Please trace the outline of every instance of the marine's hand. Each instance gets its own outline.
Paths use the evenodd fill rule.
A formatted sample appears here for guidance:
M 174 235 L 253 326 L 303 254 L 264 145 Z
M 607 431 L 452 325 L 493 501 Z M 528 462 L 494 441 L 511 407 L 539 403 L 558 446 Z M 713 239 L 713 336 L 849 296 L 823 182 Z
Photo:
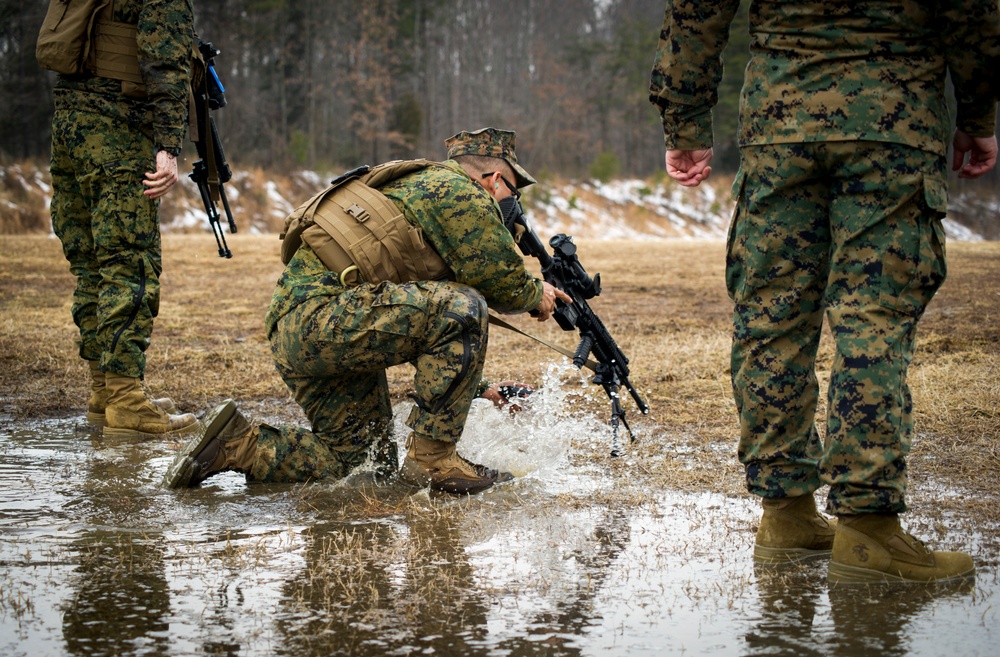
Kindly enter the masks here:
M 534 392 L 534 388 L 530 385 L 514 381 L 504 381 L 498 384 L 493 384 L 482 393 L 481 397 L 492 402 L 496 408 L 501 409 L 507 408 L 508 412 L 513 413 L 523 410 L 529 395 Z
M 547 282 L 543 282 L 543 296 L 541 301 L 536 308 L 538 321 L 545 321 L 550 318 L 556 307 L 556 300 L 557 298 L 567 303 L 572 303 L 572 298 L 564 292 Z
M 712 170 L 710 165 L 713 155 L 713 148 L 694 150 L 666 150 L 665 163 L 667 174 L 684 186 L 695 187 L 710 176 Z
M 143 183 L 147 188 L 143 193 L 153 199 L 159 198 L 166 194 L 178 181 L 177 157 L 161 150 L 157 152 L 156 159 L 157 168 L 155 172 L 147 172 Z
M 972 137 L 961 130 L 956 130 L 953 141 L 953 156 L 952 169 L 959 172 L 959 178 L 971 179 L 979 177 L 993 169 L 997 161 L 998 145 L 996 136 L 986 137 Z M 965 161 L 968 154 L 968 162 Z

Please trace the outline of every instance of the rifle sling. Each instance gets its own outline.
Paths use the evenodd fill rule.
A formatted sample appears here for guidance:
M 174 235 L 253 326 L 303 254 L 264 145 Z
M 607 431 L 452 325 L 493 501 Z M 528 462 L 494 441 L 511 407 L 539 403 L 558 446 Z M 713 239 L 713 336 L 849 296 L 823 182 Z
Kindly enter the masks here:
M 514 326 L 506 322 L 491 314 L 488 318 L 489 323 L 509 330 L 529 338 L 566 356 L 571 360 L 576 356 L 574 352 L 549 343 Z M 598 363 L 588 358 L 583 365 L 596 373 L 598 365 Z

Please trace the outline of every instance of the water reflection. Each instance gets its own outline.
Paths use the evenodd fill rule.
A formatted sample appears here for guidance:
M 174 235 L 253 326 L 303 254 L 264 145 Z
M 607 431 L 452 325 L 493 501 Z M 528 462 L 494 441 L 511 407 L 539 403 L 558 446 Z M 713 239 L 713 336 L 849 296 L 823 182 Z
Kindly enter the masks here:
M 975 584 L 973 580 L 931 585 L 898 584 L 834 585 L 827 583 L 825 561 L 807 564 L 776 566 L 754 566 L 761 615 L 746 633 L 747 655 L 789 656 L 834 655 L 849 657 L 871 655 L 904 656 L 913 654 L 914 636 L 931 631 L 930 640 L 946 652 L 951 640 L 962 643 L 962 633 L 946 622 L 930 625 L 927 621 L 928 609 L 937 605 L 960 609 L 974 602 Z
M 313 532 L 304 569 L 285 589 L 280 655 L 326 655 L 348 646 L 354 655 L 379 655 L 434 651 L 444 654 L 475 654 L 474 645 L 481 640 L 485 608 L 482 593 L 473 585 L 472 574 L 463 549 L 463 541 L 453 518 L 429 517 L 415 523 L 392 521 L 317 526 Z
M 159 533 L 143 531 L 153 511 L 151 498 L 140 490 L 145 455 L 142 450 L 106 443 L 98 431 L 90 436 L 95 453 L 83 462 L 78 505 L 89 510 L 81 519 L 89 525 L 69 547 L 79 561 L 68 585 L 74 590 L 63 605 L 63 634 L 68 654 L 82 657 L 130 654 L 165 654 L 169 645 L 167 632 L 170 601 L 163 560 L 163 538 Z
M 598 512 L 599 516 L 592 530 L 580 532 L 570 543 L 573 547 L 553 556 L 572 567 L 563 566 L 560 579 L 552 588 L 557 590 L 546 596 L 549 606 L 522 619 L 527 636 L 512 637 L 501 640 L 491 654 L 508 655 L 586 655 L 588 633 L 601 626 L 604 619 L 597 598 L 608 593 L 606 586 L 615 572 L 615 562 L 631 543 L 631 528 L 629 516 L 619 507 L 610 507 Z M 580 527 L 587 527 L 578 514 L 570 514 L 569 523 Z M 571 534 L 563 540 L 573 538 Z
M 824 596 L 827 588 L 826 581 L 825 562 L 812 563 L 765 566 L 754 564 L 757 591 L 760 605 L 760 618 L 750 629 L 745 637 L 748 655 L 819 657 L 830 654 L 827 648 L 817 641 L 817 609 L 821 618 L 826 606 Z
M 831 586 L 829 592 L 832 626 L 827 641 L 831 653 L 842 655 L 885 655 L 890 657 L 910 655 L 914 644 L 914 636 L 930 633 L 943 654 L 961 654 L 960 647 L 966 645 L 966 637 L 961 629 L 948 623 L 936 623 L 932 629 L 927 618 L 929 609 L 949 602 L 961 609 L 964 603 L 971 603 L 975 586 L 972 580 L 927 586 L 896 584 L 849 586 Z
M 346 482 L 285 486 L 248 486 L 240 475 L 222 475 L 203 488 L 177 492 L 159 486 L 177 446 L 156 442 L 120 446 L 89 437 L 75 420 L 58 420 L 0 432 L 0 653 L 6 657 L 109 655 L 352 655 L 453 654 L 483 657 L 697 654 L 702 655 L 887 655 L 992 654 L 1000 607 L 995 548 L 998 528 L 982 524 L 973 552 L 980 570 L 976 586 L 828 586 L 824 562 L 768 571 L 753 568 L 750 556 L 757 510 L 745 500 L 707 492 L 681 493 L 644 476 L 641 458 L 612 464 L 573 457 L 575 452 L 605 453 L 605 432 L 564 420 L 543 429 L 485 415 L 475 431 L 485 436 L 469 449 L 493 449 L 523 473 L 516 481 L 470 498 L 439 497 L 397 485 L 377 486 L 362 474 Z
M 567 523 L 560 543 L 541 546 L 532 542 L 508 541 L 504 537 L 532 535 L 540 522 L 550 528 L 566 518 L 532 517 L 511 511 L 517 498 L 509 491 L 493 490 L 489 515 L 472 500 L 446 501 L 387 487 L 367 492 L 373 505 L 403 505 L 407 512 L 364 521 L 320 521 L 309 533 L 304 568 L 284 587 L 277 653 L 285 655 L 327 655 L 349 647 L 352 655 L 436 654 L 453 655 L 583 655 L 585 633 L 602 621 L 595 597 L 602 593 L 615 559 L 630 542 L 629 518 L 622 510 L 597 509 L 598 521 Z M 309 497 L 309 506 L 343 510 L 343 490 Z M 511 608 L 517 610 L 517 622 L 505 622 Z

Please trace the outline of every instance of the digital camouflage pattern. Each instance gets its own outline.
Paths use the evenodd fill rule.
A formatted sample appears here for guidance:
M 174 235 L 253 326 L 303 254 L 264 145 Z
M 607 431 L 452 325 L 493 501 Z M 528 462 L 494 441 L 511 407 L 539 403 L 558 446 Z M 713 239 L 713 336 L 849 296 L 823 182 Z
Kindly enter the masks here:
M 913 353 L 916 323 L 945 277 L 944 233 L 940 223 L 946 208 L 945 180 L 940 156 L 896 144 L 833 142 L 745 147 L 738 203 L 728 243 L 727 288 L 735 303 L 731 377 L 742 428 L 738 451 L 750 491 L 764 497 L 794 496 L 812 492 L 824 484 L 830 484 L 829 511 L 837 513 L 905 511 L 906 459 L 913 431 L 912 406 L 905 374 Z M 825 311 L 836 348 L 828 393 L 827 449 L 823 445 L 814 421 L 819 389 L 814 366 Z
M 836 514 L 905 511 L 906 456 L 913 434 L 912 405 L 906 379 L 918 320 L 945 277 L 944 235 L 940 223 L 947 206 L 945 153 L 952 131 L 946 108 L 945 77 L 949 72 L 956 88 L 958 127 L 973 136 L 992 136 L 997 105 L 989 90 L 1000 27 L 997 0 L 922 2 L 887 0 L 841 3 L 756 0 L 750 4 L 751 59 L 746 71 L 740 111 L 741 169 L 736 181 L 737 205 L 727 245 L 727 286 L 735 305 L 731 372 L 742 429 L 738 449 L 750 492 L 768 498 L 803 495 L 829 483 L 828 510 Z M 668 2 L 649 97 L 661 112 L 667 149 L 694 150 L 712 147 L 711 109 L 717 99 L 723 49 L 738 0 Z M 819 389 L 814 366 L 825 313 L 837 348 L 830 378 L 825 441 L 814 422 Z
M 180 153 L 187 131 L 190 70 L 194 41 L 192 0 L 115 0 L 114 5 L 114 20 L 136 25 L 139 63 L 148 96 L 146 100 L 122 96 L 120 81 L 107 78 L 59 75 L 53 93 L 56 112 L 61 109 L 98 114 L 125 122 L 144 112 L 144 122 L 151 129 L 153 142 L 157 148 Z
M 949 1 L 867 0 L 856 2 L 802 2 L 794 0 L 752 1 L 749 8 L 751 58 L 746 71 L 740 111 L 739 145 L 845 140 L 873 140 L 904 144 L 944 155 L 952 134 L 945 96 L 945 70 L 949 71 L 957 92 L 958 127 L 973 136 L 990 136 L 994 131 L 996 103 L 988 94 L 1000 45 L 1000 11 L 996 0 L 953 0 Z M 662 115 L 667 149 L 700 149 L 712 146 L 711 108 L 717 103 L 717 88 L 722 75 L 722 53 L 739 0 L 694 0 L 668 2 L 651 80 L 650 98 Z
M 493 128 L 484 128 L 476 131 L 461 131 L 444 142 L 447 149 L 447 157 L 451 159 L 464 155 L 473 155 L 496 158 L 505 160 L 513 169 L 516 177 L 515 185 L 518 189 L 538 182 L 518 164 L 515 149 L 515 132 Z
M 159 304 L 159 275 L 162 269 L 157 202 L 142 194 L 144 173 L 150 170 L 151 141 L 147 126 L 138 116 L 135 122 L 123 124 L 114 119 L 89 112 L 60 111 L 54 113 L 51 167 L 53 190 L 51 209 L 53 231 L 60 240 L 76 282 L 71 311 L 80 332 L 80 357 L 101 362 L 102 369 L 125 376 L 141 377 L 145 367 L 145 356 Z
M 502 312 L 525 312 L 541 302 L 542 283 L 527 272 L 492 198 L 452 160 L 443 167 L 430 167 L 387 184 L 381 190 L 400 207 L 408 221 L 419 227 L 453 272 L 452 281 L 416 281 L 399 285 L 387 282 L 344 287 L 337 272 L 328 271 L 308 245 L 303 244 L 289 262 L 277 284 L 265 321 L 276 367 L 313 426 L 308 430 L 296 427 L 262 428 L 251 478 L 257 481 L 296 481 L 343 476 L 374 452 L 377 460 L 396 466 L 395 446 L 388 441 L 392 422 L 385 368 L 411 362 L 416 368 L 413 397 L 415 405 L 407 421 L 414 433 L 427 439 L 458 442 L 482 374 L 488 338 L 487 306 Z
M 54 93 L 55 106 L 51 163 L 53 194 L 51 205 L 52 223 L 77 282 L 71 312 L 80 332 L 80 356 L 86 360 L 99 360 L 104 370 L 130 377 L 142 377 L 145 367 L 145 355 L 159 303 L 159 277 L 162 267 L 157 202 L 143 195 L 144 172 L 155 171 L 155 146 L 180 148 L 186 126 L 188 70 L 193 36 L 191 0 L 148 2 L 120 0 L 115 3 L 117 20 L 139 23 L 140 62 L 150 95 L 149 102 L 123 97 L 119 80 L 59 76 Z

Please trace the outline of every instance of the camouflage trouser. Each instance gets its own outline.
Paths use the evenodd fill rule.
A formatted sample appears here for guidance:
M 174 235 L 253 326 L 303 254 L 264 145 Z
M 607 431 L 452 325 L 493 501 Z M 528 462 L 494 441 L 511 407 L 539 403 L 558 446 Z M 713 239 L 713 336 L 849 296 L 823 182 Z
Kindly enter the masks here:
M 277 369 L 311 422 L 311 431 L 296 427 L 262 428 L 251 480 L 283 483 L 344 476 L 376 450 L 376 458 L 396 465 L 395 445 L 389 440 L 392 423 L 390 399 L 385 374 L 387 367 L 408 363 L 415 365 L 414 407 L 407 421 L 415 434 L 430 439 L 453 442 L 459 441 L 482 373 L 487 344 L 487 307 L 484 299 L 475 289 L 455 283 L 417 282 L 398 285 L 389 283 L 352 287 L 335 296 L 308 299 L 279 320 L 270 338 Z
M 906 460 L 913 430 L 911 397 L 906 382 L 918 319 L 945 278 L 944 233 L 940 222 L 947 204 L 943 157 L 904 146 L 869 142 L 836 142 L 748 147 L 743 149 L 737 208 L 728 240 L 727 287 L 735 305 L 731 380 L 741 424 L 738 458 L 745 465 L 748 490 L 763 497 L 801 495 L 830 484 L 828 510 L 833 513 L 905 511 Z M 814 418 L 819 391 L 814 367 L 825 311 L 836 349 L 830 377 L 826 439 L 820 440 Z
M 53 194 L 51 205 L 52 224 L 76 281 L 71 312 L 80 334 L 80 357 L 101 362 L 103 370 L 137 378 L 144 375 L 145 357 L 159 303 L 159 277 L 162 267 L 157 202 L 143 195 L 144 172 L 155 170 L 154 146 L 147 126 L 117 122 L 95 113 L 57 110 L 53 120 L 51 167 Z

